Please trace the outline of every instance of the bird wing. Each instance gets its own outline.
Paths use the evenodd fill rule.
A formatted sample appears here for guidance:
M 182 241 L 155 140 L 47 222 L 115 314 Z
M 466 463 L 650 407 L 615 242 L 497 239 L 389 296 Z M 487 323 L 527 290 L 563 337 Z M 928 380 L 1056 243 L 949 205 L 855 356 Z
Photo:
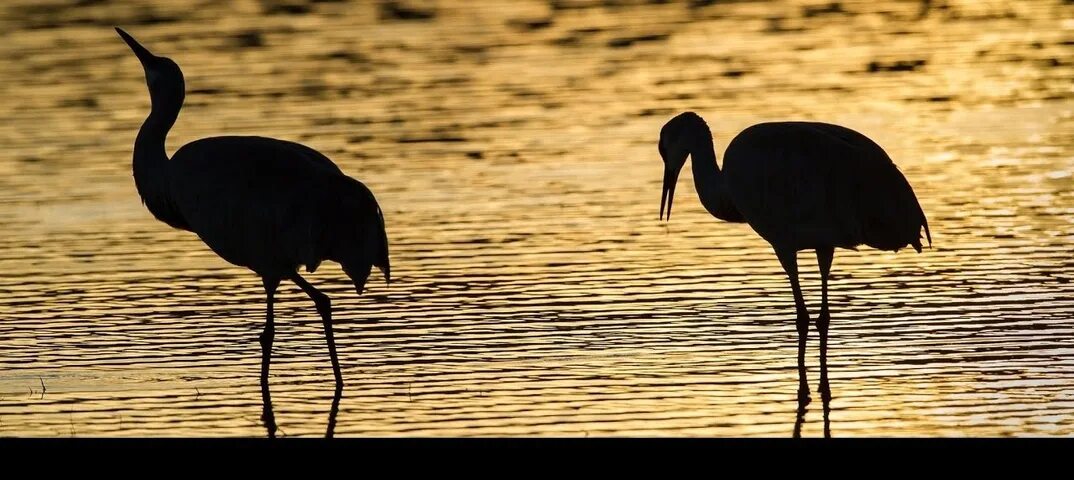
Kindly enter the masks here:
M 758 232 L 771 241 L 787 242 L 798 248 L 832 245 L 848 248 L 863 244 L 886 250 L 894 250 L 909 244 L 920 248 L 919 232 L 926 220 L 908 182 L 881 147 L 867 137 L 846 127 L 816 122 L 775 122 L 751 127 L 738 136 L 728 148 L 725 163 L 730 185 L 744 184 L 732 187 L 751 205 L 742 206 L 760 225 Z
M 196 141 L 182 147 L 168 163 L 172 198 L 192 228 L 212 250 L 229 262 L 250 268 L 263 275 L 287 275 L 299 265 L 305 265 L 312 271 L 324 259 L 342 256 L 338 243 L 345 240 L 365 246 L 380 218 L 379 208 L 370 191 L 358 181 L 346 176 L 330 159 L 312 149 L 296 143 L 261 137 L 214 137 Z
M 836 158 L 839 172 L 829 171 L 829 185 L 834 180 L 858 187 L 847 191 L 848 195 L 833 200 L 841 202 L 852 201 L 857 208 L 857 227 L 861 234 L 860 242 L 882 250 L 897 250 L 907 245 L 913 246 L 917 251 L 921 251 L 921 231 L 922 227 L 931 245 L 931 239 L 926 218 L 912 187 L 897 166 L 880 146 L 864 135 L 848 128 L 824 123 L 808 123 L 807 126 L 822 134 L 827 134 L 831 142 L 843 142 L 846 146 Z

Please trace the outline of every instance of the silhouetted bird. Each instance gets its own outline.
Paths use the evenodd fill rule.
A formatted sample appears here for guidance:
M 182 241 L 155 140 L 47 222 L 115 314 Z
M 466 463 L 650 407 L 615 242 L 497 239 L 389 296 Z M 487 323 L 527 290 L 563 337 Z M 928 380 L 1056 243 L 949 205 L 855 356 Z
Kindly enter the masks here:
M 880 146 L 856 131 L 832 124 L 808 122 L 785 122 L 763 123 L 749 127 L 732 140 L 726 150 L 723 171 L 717 165 L 712 135 L 703 118 L 692 112 L 685 112 L 669 120 L 660 131 L 659 152 L 665 164 L 660 215 L 663 220 L 665 203 L 669 221 L 676 182 L 688 155 L 692 157 L 694 184 L 703 206 L 716 218 L 730 222 L 746 222 L 772 246 L 790 280 L 797 311 L 799 387 L 799 404 L 810 402 L 804 360 L 809 318 L 799 284 L 796 255 L 799 250 L 816 250 L 822 282 L 822 308 L 816 324 L 820 332 L 821 392 L 826 401 L 831 396 L 827 375 L 826 355 L 829 320 L 827 285 L 834 248 L 856 249 L 860 245 L 895 251 L 908 245 L 921 252 L 920 230 L 923 226 L 931 246 L 927 221 L 909 183 Z
M 266 325 L 260 337 L 262 348 L 262 387 L 264 400 L 268 401 L 267 377 L 274 332 L 273 305 L 275 292 L 282 279 L 290 279 L 312 298 L 322 319 L 338 391 L 342 389 L 342 377 L 335 349 L 329 298 L 303 279 L 296 270 L 303 265 L 312 273 L 324 259 L 339 262 L 360 295 L 374 265 L 390 280 L 388 245 L 382 213 L 371 191 L 359 181 L 345 175 L 333 162 L 319 152 L 299 144 L 271 138 L 234 136 L 204 138 L 182 146 L 169 160 L 165 148 L 166 135 L 177 118 L 185 97 L 184 77 L 178 65 L 169 58 L 155 56 L 122 29 L 115 28 L 143 65 L 153 108 L 136 136 L 133 157 L 133 174 L 137 190 L 148 210 L 159 220 L 175 228 L 194 232 L 219 256 L 233 264 L 249 268 L 262 277 L 267 299 Z M 266 423 L 274 426 L 269 409 Z

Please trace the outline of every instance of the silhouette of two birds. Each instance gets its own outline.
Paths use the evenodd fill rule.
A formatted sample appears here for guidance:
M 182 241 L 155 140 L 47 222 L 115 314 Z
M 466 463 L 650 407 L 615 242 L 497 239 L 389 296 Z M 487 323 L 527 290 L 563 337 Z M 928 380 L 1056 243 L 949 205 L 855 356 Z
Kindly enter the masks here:
M 374 265 L 390 280 L 387 238 L 382 213 L 372 193 L 360 182 L 345 175 L 331 160 L 306 145 L 262 137 L 211 137 L 186 144 L 169 160 L 165 151 L 165 137 L 178 116 L 185 95 L 183 74 L 173 60 L 153 55 L 119 27 L 117 31 L 142 63 L 153 105 L 138 134 L 134 149 L 133 169 L 137 189 L 149 211 L 163 223 L 196 233 L 214 252 L 231 263 L 251 269 L 262 277 L 267 299 L 266 325 L 262 336 L 262 391 L 268 405 L 267 375 L 274 330 L 272 301 L 280 280 L 290 279 L 312 298 L 322 319 L 339 394 L 342 378 L 333 342 L 330 300 L 296 272 L 302 264 L 312 273 L 324 259 L 339 262 L 360 295 Z M 817 321 L 821 345 L 821 393 L 830 399 L 825 358 L 828 326 L 827 282 L 834 249 L 865 245 L 883 250 L 897 250 L 909 244 L 921 251 L 920 228 L 930 237 L 925 217 L 908 182 L 880 147 L 860 133 L 835 125 L 805 122 L 764 123 L 747 128 L 728 144 L 723 171 L 717 165 L 711 132 L 700 116 L 688 111 L 671 119 L 660 131 L 659 152 L 665 164 L 661 217 L 670 217 L 677 177 L 688 156 L 692 157 L 694 184 L 704 207 L 719 220 L 747 223 L 772 245 L 791 282 L 798 316 L 800 404 L 810 401 L 803 360 L 809 318 L 798 281 L 796 252 L 815 249 L 822 274 L 822 306 Z

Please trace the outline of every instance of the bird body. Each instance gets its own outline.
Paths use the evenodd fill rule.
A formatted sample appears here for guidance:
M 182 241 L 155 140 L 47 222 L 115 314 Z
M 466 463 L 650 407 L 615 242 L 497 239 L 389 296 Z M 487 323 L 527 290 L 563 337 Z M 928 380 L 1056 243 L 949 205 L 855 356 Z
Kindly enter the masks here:
M 920 230 L 923 225 L 929 237 L 927 222 L 908 182 L 881 147 L 860 133 L 837 125 L 812 122 L 772 122 L 751 126 L 735 137 L 727 147 L 724 166 L 727 190 L 735 206 L 754 230 L 769 243 L 798 251 L 828 246 L 850 249 L 865 245 L 882 250 L 897 250 L 909 245 L 921 252 Z
M 804 363 L 805 343 L 810 320 L 798 280 L 797 251 L 816 250 L 822 281 L 822 307 L 816 322 L 821 338 L 821 391 L 826 405 L 830 397 L 826 359 L 829 319 L 827 284 L 835 248 L 855 249 L 861 245 L 894 252 L 908 245 L 921 252 L 920 231 L 923 227 L 931 246 L 931 236 L 923 210 L 907 180 L 880 146 L 860 133 L 838 125 L 814 122 L 772 122 L 753 125 L 737 135 L 726 148 L 723 171 L 717 164 L 711 132 L 702 118 L 693 112 L 685 112 L 669 120 L 662 128 L 658 147 L 665 166 L 660 218 L 666 207 L 669 221 L 676 182 L 687 157 L 691 157 L 695 188 L 704 207 L 716 218 L 735 223 L 745 222 L 771 244 L 790 281 L 797 311 L 799 385 L 799 401 L 802 408 L 810 401 Z
M 285 277 L 302 264 L 312 273 L 324 259 L 342 263 L 347 273 L 364 276 L 352 279 L 360 291 L 372 265 L 388 270 L 387 245 L 382 216 L 373 194 L 360 182 L 345 175 L 323 155 L 299 144 L 263 137 L 215 137 L 196 141 L 181 147 L 172 158 L 168 181 L 176 211 L 214 252 L 233 264 L 246 267 L 263 276 Z
M 136 55 L 144 68 L 152 107 L 136 138 L 133 156 L 133 173 L 138 194 L 155 218 L 173 227 L 196 233 L 211 250 L 230 263 L 248 268 L 261 276 L 267 299 L 266 325 L 260 337 L 262 349 L 262 391 L 265 409 L 263 415 L 270 436 L 274 436 L 275 426 L 267 383 L 270 355 L 274 334 L 273 296 L 281 280 L 290 279 L 312 298 L 322 319 L 336 383 L 336 403 L 342 390 L 342 380 L 332 332 L 331 305 L 328 297 L 304 280 L 296 270 L 303 265 L 311 273 L 325 260 L 338 261 L 361 295 L 373 265 L 378 267 L 390 282 L 388 243 L 382 212 L 372 192 L 362 183 L 344 174 L 329 158 L 307 146 L 283 140 L 252 136 L 227 136 L 204 138 L 182 146 L 169 160 L 165 150 L 166 135 L 176 121 L 185 97 L 185 80 L 177 64 L 168 58 L 155 56 L 122 29 L 115 29 Z

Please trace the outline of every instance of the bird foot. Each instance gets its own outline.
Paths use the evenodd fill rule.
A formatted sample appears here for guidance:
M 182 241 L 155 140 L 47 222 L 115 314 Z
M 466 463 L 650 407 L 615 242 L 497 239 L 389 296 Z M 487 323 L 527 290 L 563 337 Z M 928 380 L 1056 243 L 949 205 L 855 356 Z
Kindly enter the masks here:
M 798 392 L 798 403 L 800 408 L 809 405 L 811 402 L 811 398 L 810 393 L 808 389 L 802 389 L 800 388 Z

